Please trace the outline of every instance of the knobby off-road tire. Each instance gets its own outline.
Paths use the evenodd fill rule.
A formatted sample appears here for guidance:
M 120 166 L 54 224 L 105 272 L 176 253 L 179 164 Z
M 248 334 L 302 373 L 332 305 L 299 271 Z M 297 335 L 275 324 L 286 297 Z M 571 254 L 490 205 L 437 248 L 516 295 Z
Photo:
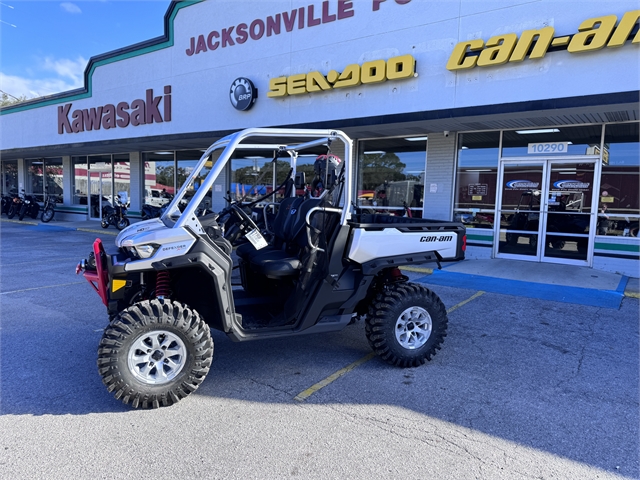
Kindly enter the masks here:
M 173 405 L 196 390 L 206 377 L 211 365 L 214 347 L 209 328 L 197 312 L 175 301 L 152 299 L 137 303 L 119 313 L 105 330 L 98 349 L 98 369 L 104 383 L 117 399 L 136 408 L 154 408 Z
M 445 307 L 438 296 L 422 285 L 411 283 L 403 283 L 390 286 L 376 296 L 367 315 L 365 332 L 370 345 L 376 354 L 389 364 L 401 367 L 412 367 L 424 364 L 439 350 L 446 334 L 448 320 Z

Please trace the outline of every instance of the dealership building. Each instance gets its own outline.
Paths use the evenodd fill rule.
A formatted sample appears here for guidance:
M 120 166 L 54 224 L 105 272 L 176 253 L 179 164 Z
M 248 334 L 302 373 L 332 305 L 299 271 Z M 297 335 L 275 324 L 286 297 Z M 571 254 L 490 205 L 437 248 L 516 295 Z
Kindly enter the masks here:
M 640 217 L 640 42 L 638 1 L 572 2 L 514 0 L 429 2 L 424 0 L 286 0 L 236 2 L 211 0 L 172 2 L 164 18 L 164 36 L 91 58 L 82 88 L 5 107 L 0 112 L 2 194 L 56 195 L 58 202 L 56 219 L 100 221 L 102 207 L 116 196 L 126 197 L 131 217 L 141 216 L 143 204 L 160 205 L 170 200 L 206 147 L 225 135 L 251 126 L 341 129 L 354 140 L 356 189 L 353 193 L 360 208 L 422 217 L 465 222 L 467 229 L 467 258 L 502 258 L 581 265 L 638 277 L 640 270 L 638 224 Z M 211 209 L 223 208 L 225 195 L 246 196 L 266 181 L 260 173 L 270 165 L 271 158 L 237 157 L 211 192 Z M 313 156 L 300 161 L 313 164 Z

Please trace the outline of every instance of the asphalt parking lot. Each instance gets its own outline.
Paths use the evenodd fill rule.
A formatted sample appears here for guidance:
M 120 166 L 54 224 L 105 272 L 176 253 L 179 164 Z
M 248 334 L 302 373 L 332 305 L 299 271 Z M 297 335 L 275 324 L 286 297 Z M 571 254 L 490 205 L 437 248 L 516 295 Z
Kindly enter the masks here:
M 95 233 L 2 222 L 0 226 L 0 478 L 242 478 L 394 478 L 421 479 L 640 478 L 638 298 L 624 298 L 618 310 L 505 295 L 437 285 L 431 286 L 449 309 L 449 332 L 441 351 L 422 368 L 397 369 L 371 357 L 361 322 L 339 333 L 237 344 L 214 331 L 215 351 L 211 372 L 198 391 L 176 406 L 152 411 L 134 411 L 113 398 L 102 384 L 96 368 L 97 346 L 107 321 L 104 307 L 87 282 L 73 271 L 78 260 L 88 255 Z M 412 272 L 411 277 L 428 285 L 429 277 Z

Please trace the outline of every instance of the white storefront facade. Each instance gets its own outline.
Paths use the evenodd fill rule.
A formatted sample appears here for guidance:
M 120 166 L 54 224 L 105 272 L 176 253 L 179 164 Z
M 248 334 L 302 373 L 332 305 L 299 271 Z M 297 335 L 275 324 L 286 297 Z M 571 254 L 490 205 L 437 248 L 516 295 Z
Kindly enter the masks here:
M 444 220 L 461 219 L 468 227 L 468 258 L 507 258 L 584 265 L 637 277 L 639 273 L 640 163 L 639 113 L 640 65 L 637 1 L 573 2 L 508 0 L 427 2 L 422 0 L 231 1 L 173 2 L 165 15 L 165 36 L 92 58 L 85 73 L 85 88 L 6 107 L 0 111 L 2 195 L 24 190 L 37 196 L 57 194 L 62 219 L 100 219 L 102 203 L 125 191 L 132 216 L 140 215 L 144 203 L 161 205 L 179 188 L 194 161 L 215 139 L 247 127 L 341 128 L 356 141 L 357 193 L 359 207 L 395 212 L 407 205 L 415 215 Z M 222 207 L 224 191 L 236 195 L 257 188 L 251 182 L 271 159 L 239 158 L 212 194 L 212 208 Z

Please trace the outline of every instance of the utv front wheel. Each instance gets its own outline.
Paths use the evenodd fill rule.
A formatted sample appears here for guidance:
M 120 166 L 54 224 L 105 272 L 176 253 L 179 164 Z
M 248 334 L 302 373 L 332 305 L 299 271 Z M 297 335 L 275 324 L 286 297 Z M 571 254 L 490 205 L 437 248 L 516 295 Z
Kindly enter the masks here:
M 422 285 L 408 283 L 393 285 L 377 295 L 367 315 L 365 331 L 369 342 L 375 353 L 388 363 L 400 367 L 412 367 L 424 364 L 439 350 L 446 334 L 448 320 L 445 307 L 438 296 Z
M 103 335 L 98 351 L 98 369 L 104 383 L 117 399 L 136 408 L 155 408 L 173 405 L 197 389 L 208 373 L 213 355 L 213 344 L 208 327 L 197 312 L 177 302 L 155 299 L 137 303 L 119 313 L 110 323 Z

